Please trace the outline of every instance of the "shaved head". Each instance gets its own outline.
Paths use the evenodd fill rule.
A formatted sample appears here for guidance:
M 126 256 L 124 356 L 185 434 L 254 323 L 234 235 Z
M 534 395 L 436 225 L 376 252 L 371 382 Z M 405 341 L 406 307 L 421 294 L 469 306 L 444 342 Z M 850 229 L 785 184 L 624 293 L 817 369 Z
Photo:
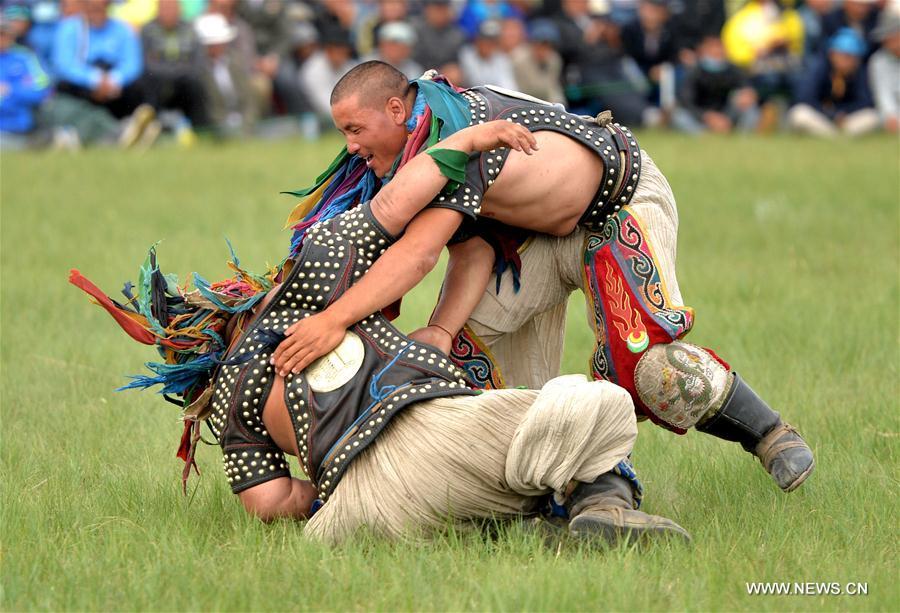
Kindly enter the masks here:
M 380 61 L 367 61 L 355 67 L 346 73 L 338 82 L 333 89 L 330 100 L 332 106 L 344 99 L 357 94 L 360 101 L 365 101 L 365 105 L 375 108 L 383 107 L 388 100 L 394 96 L 404 100 L 410 87 L 407 77 L 391 65 Z

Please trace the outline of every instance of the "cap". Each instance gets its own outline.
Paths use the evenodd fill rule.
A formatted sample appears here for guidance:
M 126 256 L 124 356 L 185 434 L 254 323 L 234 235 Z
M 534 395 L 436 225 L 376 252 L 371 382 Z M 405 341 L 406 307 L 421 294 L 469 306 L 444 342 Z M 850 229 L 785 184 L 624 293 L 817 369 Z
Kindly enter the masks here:
M 319 34 L 315 27 L 309 21 L 301 21 L 294 24 L 291 30 L 291 41 L 293 45 L 304 45 L 316 42 L 319 38 Z
M 835 51 L 860 57 L 864 55 L 866 51 L 866 43 L 856 31 L 848 27 L 843 27 L 830 39 L 828 46 L 829 51 Z
M 383 24 L 378 31 L 378 40 L 388 42 L 396 42 L 408 45 L 414 45 L 416 41 L 416 35 L 411 25 L 402 21 L 394 21 Z
M 501 33 L 501 26 L 500 21 L 489 19 L 481 22 L 478 28 L 478 37 L 487 38 L 498 38 Z
M 322 45 L 343 46 L 352 48 L 353 46 L 349 32 L 343 28 L 338 26 L 331 26 L 329 27 L 324 27 L 319 34 L 319 40 Z
M 232 41 L 236 38 L 237 34 L 236 28 L 231 25 L 223 15 L 216 13 L 211 13 L 199 16 L 194 23 L 195 30 L 202 44 L 207 45 L 225 44 Z

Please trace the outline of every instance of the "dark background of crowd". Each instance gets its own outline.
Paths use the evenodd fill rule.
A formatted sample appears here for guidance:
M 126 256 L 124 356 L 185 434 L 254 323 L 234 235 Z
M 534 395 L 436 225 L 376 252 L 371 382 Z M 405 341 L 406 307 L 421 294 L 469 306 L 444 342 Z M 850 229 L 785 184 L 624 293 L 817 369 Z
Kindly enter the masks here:
M 329 92 L 340 77 L 360 61 L 379 59 L 394 65 L 411 79 L 434 67 L 460 87 L 488 83 L 521 91 L 588 115 L 610 108 L 618 121 L 634 127 L 668 128 L 689 133 L 790 130 L 822 136 L 859 135 L 879 130 L 897 133 L 900 98 L 900 7 L 896 0 L 752 0 L 743 3 L 714 0 L 190 0 L 3 0 L 0 21 L 0 145 L 4 149 L 47 146 L 73 148 L 93 144 L 148 147 L 163 133 L 187 147 L 202 133 L 217 137 L 298 135 L 311 140 L 330 127 Z

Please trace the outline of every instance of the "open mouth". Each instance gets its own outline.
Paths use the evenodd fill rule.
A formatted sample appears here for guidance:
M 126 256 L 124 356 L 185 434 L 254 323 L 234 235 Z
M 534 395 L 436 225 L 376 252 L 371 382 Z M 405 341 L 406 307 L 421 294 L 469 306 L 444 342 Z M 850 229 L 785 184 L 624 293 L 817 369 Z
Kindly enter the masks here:
M 363 158 L 368 168 L 372 168 L 372 163 L 374 158 L 374 154 L 371 154 Z

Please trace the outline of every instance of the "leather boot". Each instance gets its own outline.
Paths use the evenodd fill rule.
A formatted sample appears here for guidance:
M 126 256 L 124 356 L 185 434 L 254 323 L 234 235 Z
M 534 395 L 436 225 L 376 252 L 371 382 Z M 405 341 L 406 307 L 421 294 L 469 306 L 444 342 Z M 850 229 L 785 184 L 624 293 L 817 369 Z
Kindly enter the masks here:
M 780 488 L 786 492 L 792 491 L 801 485 L 812 472 L 815 465 L 812 451 L 795 429 L 781 420 L 779 414 L 771 409 L 736 373 L 733 383 L 721 408 L 710 417 L 697 424 L 697 430 L 726 440 L 740 443 L 744 449 L 758 457 L 766 471 L 770 473 Z
M 570 517 L 569 532 L 576 537 L 600 537 L 612 546 L 621 541 L 673 537 L 689 542 L 691 538 L 687 531 L 673 521 L 663 517 L 651 515 L 634 509 L 634 496 L 631 484 L 624 478 L 609 471 L 590 483 L 579 483 L 568 497 L 565 505 Z

